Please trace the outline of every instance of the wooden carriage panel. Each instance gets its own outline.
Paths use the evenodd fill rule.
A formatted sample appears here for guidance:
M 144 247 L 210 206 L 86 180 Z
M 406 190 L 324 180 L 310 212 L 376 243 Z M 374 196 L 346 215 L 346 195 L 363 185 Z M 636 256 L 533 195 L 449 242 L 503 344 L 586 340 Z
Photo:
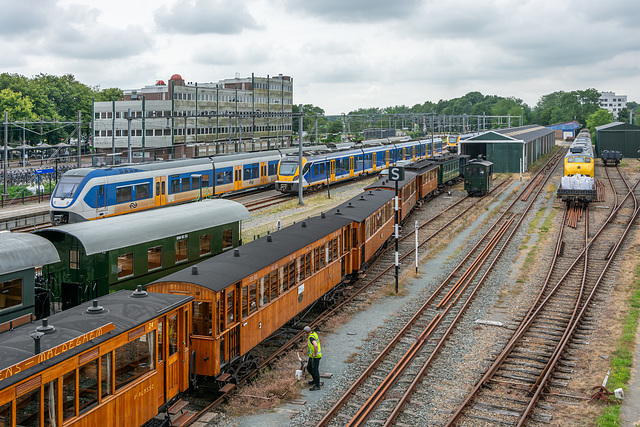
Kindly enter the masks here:
M 393 216 L 385 223 L 381 229 L 377 231 L 375 235 L 371 236 L 365 243 L 365 255 L 364 253 L 365 260 L 369 260 L 386 241 L 393 235 L 394 231 L 394 225 L 395 221 Z
M 217 350 L 215 349 L 219 347 L 219 340 L 213 337 L 199 336 L 193 335 L 191 338 L 191 350 L 196 352 L 196 358 L 195 371 L 197 375 L 210 376 L 216 376 L 220 369 L 220 363 Z
M 325 294 L 341 281 L 341 261 L 335 261 L 323 270 L 292 287 L 273 301 L 263 307 L 255 313 L 242 321 L 241 335 L 241 351 L 243 355 L 261 342 L 292 318 Z

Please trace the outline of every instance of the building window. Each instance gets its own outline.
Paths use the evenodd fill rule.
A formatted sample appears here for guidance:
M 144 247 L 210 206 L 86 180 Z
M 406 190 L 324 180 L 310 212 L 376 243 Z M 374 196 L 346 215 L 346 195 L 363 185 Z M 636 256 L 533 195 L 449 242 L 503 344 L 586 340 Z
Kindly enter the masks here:
M 223 250 L 231 248 L 233 245 L 233 229 L 225 229 L 222 234 L 223 238 L 222 245 Z
M 162 246 L 157 246 L 148 249 L 148 271 L 150 271 L 162 267 Z
M 133 275 L 133 253 L 123 254 L 118 256 L 118 277 L 119 279 Z
M 199 252 L 200 256 L 206 255 L 211 253 L 211 234 L 200 235 L 200 237 Z
M 18 278 L 3 282 L 0 282 L 0 310 L 15 306 L 22 304 L 22 278 Z
M 176 239 L 175 250 L 175 260 L 176 262 L 180 262 L 188 259 L 188 242 L 187 238 L 182 238 L 177 240 Z

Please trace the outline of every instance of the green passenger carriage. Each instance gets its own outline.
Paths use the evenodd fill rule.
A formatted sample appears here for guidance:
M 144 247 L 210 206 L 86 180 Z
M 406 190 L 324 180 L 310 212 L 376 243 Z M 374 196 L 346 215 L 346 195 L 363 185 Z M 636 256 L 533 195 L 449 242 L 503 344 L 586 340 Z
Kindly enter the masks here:
M 44 276 L 49 278 L 54 301 L 60 301 L 63 310 L 118 289 L 135 289 L 136 285 L 149 283 L 193 263 L 239 246 L 241 233 L 241 221 L 250 217 L 247 209 L 239 203 L 227 200 L 203 200 L 198 202 L 97 220 L 63 225 L 34 232 L 51 241 L 58 251 L 60 261 L 43 267 Z

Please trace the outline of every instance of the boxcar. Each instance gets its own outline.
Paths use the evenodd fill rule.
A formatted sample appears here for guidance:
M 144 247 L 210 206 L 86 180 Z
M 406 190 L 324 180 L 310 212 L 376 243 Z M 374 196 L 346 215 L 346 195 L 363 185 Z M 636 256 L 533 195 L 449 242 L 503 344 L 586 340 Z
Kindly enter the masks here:
M 189 322 L 192 297 L 185 295 L 154 294 L 143 292 L 120 291 L 101 298 L 94 304 L 88 303 L 51 316 L 39 326 L 26 324 L 10 330 L 0 324 L 0 347 L 0 420 L 4 426 L 139 426 L 157 415 L 159 408 L 188 387 Z
M 239 203 L 227 200 L 203 200 L 195 203 L 151 210 L 94 221 L 87 221 L 39 230 L 34 233 L 49 240 L 56 246 L 61 261 L 44 267 L 44 275 L 51 280 L 54 297 L 61 302 L 64 309 L 106 294 L 111 290 L 126 288 L 134 289 L 136 285 L 149 282 L 200 260 L 236 247 L 240 244 L 241 221 L 250 217 L 247 209 Z
M 0 232 L 0 323 L 28 314 L 32 314 L 39 317 L 48 315 L 49 301 L 47 292 L 42 281 L 41 270 L 43 266 L 60 260 L 58 253 L 52 243 L 41 237 L 32 234 Z
M 464 175 L 465 189 L 470 196 L 481 196 L 486 194 L 493 187 L 493 163 L 485 160 L 474 159 L 468 162 L 465 168 Z
M 217 376 L 222 373 L 230 374 L 231 380 L 245 363 L 255 363 L 247 355 L 256 345 L 339 284 L 346 275 L 357 272 L 390 237 L 393 229 L 392 193 L 387 191 L 371 191 L 360 195 L 332 210 L 246 244 L 230 252 L 219 255 L 168 276 L 147 286 L 149 291 L 190 295 L 195 298 L 192 311 L 193 333 L 190 340 L 195 356 L 195 374 L 207 376 Z

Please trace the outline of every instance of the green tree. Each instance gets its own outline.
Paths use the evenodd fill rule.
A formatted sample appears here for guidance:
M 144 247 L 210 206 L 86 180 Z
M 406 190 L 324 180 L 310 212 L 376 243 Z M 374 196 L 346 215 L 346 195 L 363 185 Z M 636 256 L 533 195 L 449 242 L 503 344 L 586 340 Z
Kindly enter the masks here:
M 629 119 L 630 117 L 630 113 L 631 111 L 625 107 L 618 111 L 617 116 L 617 120 L 624 123 L 630 123 Z
M 113 99 L 118 100 L 122 99 L 124 95 L 123 90 L 118 88 L 110 88 L 99 90 L 99 88 L 93 92 L 95 92 L 94 96 L 94 102 L 103 102 L 112 101 Z
M 569 92 L 560 91 L 542 96 L 533 111 L 533 119 L 537 124 L 546 125 L 574 121 L 584 124 L 588 116 L 596 111 L 600 108 L 599 103 L 600 92 L 591 88 L 592 89 L 580 90 Z
M 595 133 L 595 128 L 602 125 L 606 124 L 611 123 L 613 118 L 612 113 L 605 109 L 599 109 L 593 113 L 587 118 L 586 123 L 587 128 L 590 130 L 592 138 L 593 140 Z
M 33 110 L 34 110 L 34 105 L 30 98 L 21 94 L 23 93 L 15 92 L 9 89 L 2 89 L 0 92 L 0 111 L 4 113 L 6 111 L 8 114 L 9 120 L 14 121 L 26 120 L 27 121 L 37 119 L 37 117 Z M 16 129 L 12 129 L 8 136 L 8 139 L 15 141 L 22 139 L 22 132 Z M 4 114 L 2 119 L 4 121 Z

